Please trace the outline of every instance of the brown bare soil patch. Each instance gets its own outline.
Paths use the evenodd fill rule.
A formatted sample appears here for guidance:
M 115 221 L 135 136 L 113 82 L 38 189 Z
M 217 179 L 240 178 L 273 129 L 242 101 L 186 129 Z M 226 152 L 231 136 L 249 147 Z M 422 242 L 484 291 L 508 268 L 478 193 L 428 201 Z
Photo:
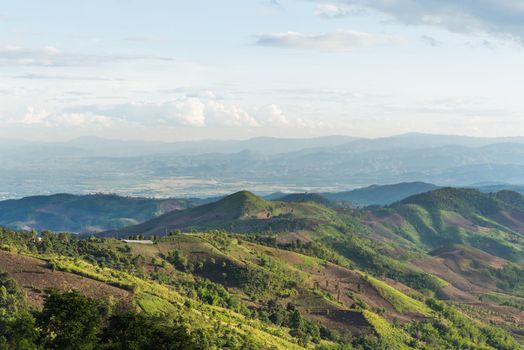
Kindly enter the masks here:
M 492 216 L 491 218 L 517 232 L 524 234 L 524 213 L 518 212 L 503 212 Z
M 383 298 L 375 288 L 358 273 L 333 264 L 328 264 L 324 270 L 314 278 L 314 283 L 317 283 L 321 290 L 330 294 L 347 308 L 349 309 L 356 301 L 350 296 L 353 295 L 365 302 L 371 309 L 384 309 L 385 312 L 384 316 L 391 320 L 396 319 L 402 322 L 407 322 L 418 316 L 410 313 L 401 314 L 396 311 L 389 301 Z
M 311 242 L 311 238 L 309 237 L 307 233 L 298 231 L 299 232 L 292 232 L 280 234 L 276 237 L 277 243 L 286 244 L 288 244 L 293 242 L 300 241 L 304 243 Z
M 18 283 L 26 292 L 29 303 L 40 308 L 43 304 L 43 291 L 50 288 L 55 288 L 61 291 L 67 291 L 76 290 L 89 297 L 100 299 L 106 299 L 112 295 L 117 301 L 122 300 L 129 300 L 133 297 L 130 292 L 89 278 L 62 271 L 52 271 L 48 266 L 47 262 L 37 259 L 17 254 L 0 251 L 0 270 L 7 273 L 11 278 L 15 279 Z
M 519 310 L 511 307 L 503 306 L 489 302 L 477 302 L 465 303 L 458 306 L 468 314 L 478 319 L 484 320 L 498 327 L 501 327 L 506 329 L 522 340 L 524 325 L 524 311 Z

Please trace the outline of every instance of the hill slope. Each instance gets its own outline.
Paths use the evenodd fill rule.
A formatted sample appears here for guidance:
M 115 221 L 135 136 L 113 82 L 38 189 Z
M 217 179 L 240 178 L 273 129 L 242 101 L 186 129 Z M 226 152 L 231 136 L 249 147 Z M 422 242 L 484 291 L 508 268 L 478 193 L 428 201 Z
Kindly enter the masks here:
M 132 235 L 163 235 L 176 230 L 193 230 L 226 229 L 237 232 L 258 232 L 271 230 L 284 231 L 306 226 L 314 221 L 325 220 L 336 220 L 335 212 L 314 202 L 299 203 L 291 202 L 267 201 L 247 191 L 239 191 L 216 202 L 180 211 L 174 211 L 140 224 L 104 233 L 103 235 L 124 237 Z
M 8 274 L 28 291 L 37 291 L 45 285 L 42 281 L 56 281 L 61 290 L 80 289 L 87 284 L 99 285 L 100 295 L 86 293 L 111 306 L 111 296 L 125 295 L 132 300 L 121 303 L 117 307 L 101 308 L 103 314 L 111 313 L 105 327 L 112 327 L 111 320 L 130 308 L 163 324 L 182 324 L 189 334 L 197 334 L 199 345 L 205 348 L 255 349 L 335 349 L 339 348 L 374 349 L 412 349 L 452 348 L 459 343 L 465 348 L 505 349 L 519 349 L 520 345 L 508 334 L 487 324 L 479 316 L 472 321 L 464 312 L 452 305 L 428 297 L 396 281 L 374 277 L 363 271 L 332 263 L 318 257 L 256 243 L 250 235 L 228 235 L 224 232 L 182 233 L 158 239 L 151 245 L 123 242 L 112 239 L 81 239 L 60 234 L 45 233 L 38 241 L 29 234 L 0 229 L 0 245 L 11 252 L 0 252 L 0 261 L 7 263 Z M 27 275 L 40 274 L 40 281 L 27 286 Z M 13 267 L 11 261 L 22 262 L 23 270 Z M 444 333 L 438 333 L 434 327 L 446 327 Z M 0 284 L 5 282 L 5 276 L 0 275 Z M 102 343 L 107 340 L 104 335 L 98 339 Z M 69 285 L 61 285 L 60 281 L 68 281 Z M 55 329 L 60 334 L 60 325 Z
M 190 200 L 166 199 L 158 200 L 154 199 L 123 197 L 115 195 L 104 194 L 84 195 L 58 194 L 49 196 L 37 196 L 27 197 L 17 200 L 0 201 L 0 225 L 17 229 L 31 230 L 31 229 L 75 232 L 79 233 L 92 232 L 97 232 L 130 225 L 145 221 L 169 211 L 181 209 L 190 206 Z
M 466 244 L 496 256 L 517 262 L 524 261 L 524 197 L 518 193 L 507 191 L 488 194 L 472 189 L 464 189 L 445 188 L 410 197 L 385 209 L 369 210 L 365 213 L 365 224 L 376 233 L 394 240 L 398 243 L 407 242 L 426 251 L 453 244 Z

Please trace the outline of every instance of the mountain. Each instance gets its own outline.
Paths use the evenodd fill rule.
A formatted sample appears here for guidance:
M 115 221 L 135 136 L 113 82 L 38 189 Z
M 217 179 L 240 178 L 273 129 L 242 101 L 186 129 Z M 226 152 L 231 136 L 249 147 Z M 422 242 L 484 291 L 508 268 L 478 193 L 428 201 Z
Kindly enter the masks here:
M 114 140 L 95 137 L 82 137 L 61 143 L 50 144 L 57 147 L 81 149 L 98 156 L 130 156 L 173 153 L 184 154 L 229 153 L 236 153 L 240 151 L 248 151 L 263 154 L 274 154 L 292 152 L 310 148 L 331 147 L 347 143 L 358 139 L 350 136 L 339 136 L 336 135 L 313 138 L 284 138 L 262 137 L 253 138 L 245 140 L 212 140 L 190 141 L 168 142 L 160 142 L 133 140 Z
M 16 310 L 24 310 L 24 295 L 32 308 L 32 314 L 21 313 L 15 324 L 28 319 L 28 327 L 41 335 L 30 341 L 38 342 L 50 327 L 45 321 L 73 311 L 52 308 L 62 303 L 46 304 L 48 298 L 89 298 L 82 305 L 94 304 L 100 319 L 96 341 L 104 344 L 114 334 L 125 334 L 125 339 L 135 339 L 145 330 L 155 330 L 159 341 L 169 334 L 210 348 L 253 349 L 273 348 L 280 349 L 346 348 L 365 349 L 448 349 L 455 348 L 522 349 L 524 339 L 524 196 L 512 191 L 485 193 L 473 189 L 440 188 L 409 197 L 389 205 L 360 208 L 328 207 L 311 199 L 320 199 L 313 193 L 291 195 L 284 201 L 268 201 L 247 191 L 236 192 L 211 203 L 169 212 L 140 224 L 88 236 L 14 231 L 0 227 L 0 284 L 14 296 L 5 300 L 16 300 Z M 137 326 L 135 313 L 146 319 L 146 326 Z M 70 290 L 80 291 L 84 296 L 70 296 Z M 82 314 L 74 314 L 65 319 L 82 319 Z M 164 334 L 157 327 L 174 327 Z M 53 328 L 53 334 L 60 334 L 60 325 Z M 48 287 L 59 289 L 51 297 Z M 5 328 L 0 326 L 0 340 Z M 27 333 L 15 333 L 17 338 Z
M 323 196 L 332 201 L 337 201 L 350 202 L 357 206 L 382 205 L 388 205 L 414 195 L 433 190 L 438 188 L 438 186 L 432 184 L 420 182 L 412 182 L 408 183 L 403 183 L 388 185 L 374 185 L 349 191 L 330 193 L 323 193 Z
M 507 191 L 492 193 L 485 193 L 472 189 L 443 188 L 437 190 L 409 197 L 387 208 L 367 211 L 365 221 L 367 225 L 382 235 L 394 239 L 406 241 L 420 248 L 427 250 L 437 249 L 443 246 L 454 244 L 465 244 L 483 251 L 491 255 L 516 262 L 524 262 L 524 196 L 515 192 Z
M 469 186 L 480 183 L 520 183 L 524 175 L 524 138 L 476 138 L 456 136 L 417 134 L 406 134 L 386 138 L 362 139 L 340 136 L 305 139 L 257 138 L 248 140 L 173 142 L 121 141 L 85 138 L 59 143 L 0 144 L 0 161 L 3 165 L 0 180 L 0 198 L 18 198 L 30 195 L 61 192 L 82 193 L 110 193 L 146 197 L 179 197 L 186 196 L 209 197 L 223 195 L 247 188 L 257 193 L 270 193 L 279 191 L 287 193 L 312 192 L 319 193 L 340 191 L 344 189 L 405 182 L 418 182 L 433 183 L 445 186 Z
M 520 194 L 524 194 L 524 185 L 499 184 L 491 184 L 487 185 L 486 184 L 482 185 L 473 185 L 471 186 L 483 192 L 489 193 L 493 192 L 497 192 L 505 190 L 508 190 L 520 193 Z
M 127 227 L 103 233 L 103 235 L 123 237 L 137 235 L 147 236 L 152 235 L 163 235 L 176 230 L 190 230 L 225 229 L 237 232 L 247 232 L 252 231 L 256 232 L 291 227 L 305 226 L 312 220 L 329 220 L 334 213 L 329 209 L 312 202 L 293 203 L 273 201 L 267 201 L 247 191 L 241 191 L 225 197 L 215 202 L 183 210 L 170 212 L 140 224 Z
M 81 233 L 102 231 L 127 226 L 148 220 L 164 213 L 185 208 L 191 205 L 191 201 L 186 199 L 158 199 L 122 197 L 115 195 L 101 194 L 85 195 L 55 194 L 57 195 L 25 197 L 21 199 L 0 201 L 0 225 L 15 229 L 64 231 Z

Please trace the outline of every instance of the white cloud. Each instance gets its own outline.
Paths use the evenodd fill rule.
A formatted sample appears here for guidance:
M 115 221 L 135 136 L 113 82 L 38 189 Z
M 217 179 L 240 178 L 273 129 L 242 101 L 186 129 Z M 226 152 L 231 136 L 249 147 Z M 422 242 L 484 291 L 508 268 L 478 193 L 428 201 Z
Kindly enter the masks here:
M 47 119 L 50 115 L 51 114 L 45 111 L 36 111 L 34 107 L 32 106 L 27 106 L 27 111 L 20 122 L 22 124 L 30 125 L 33 124 L 38 124 L 45 123 Z
M 77 53 L 66 52 L 52 46 L 49 46 L 37 49 L 29 49 L 15 46 L 0 47 L 0 65 L 9 66 L 39 66 L 50 67 L 73 66 L 93 66 L 113 62 L 141 60 L 171 61 L 172 59 L 167 57 L 140 55 L 129 55 L 107 54 L 106 55 Z
M 87 114 L 79 113 L 63 113 L 52 117 L 52 124 L 47 126 L 60 126 L 80 128 L 90 127 L 94 126 L 106 128 L 110 128 L 112 125 L 112 121 L 109 117 L 101 115 L 96 115 L 88 113 Z
M 224 104 L 212 98 L 215 94 L 209 93 L 210 98 L 205 98 L 185 97 L 160 103 L 140 102 L 130 103 L 115 105 L 105 105 L 83 106 L 71 108 L 66 111 L 70 112 L 79 113 L 90 113 L 106 116 L 116 120 L 134 123 L 139 125 L 148 126 L 187 127 L 255 127 L 259 125 L 254 117 L 244 109 L 233 104 Z
M 144 102 L 138 102 L 110 105 L 95 105 L 71 107 L 51 113 L 44 110 L 40 111 L 30 106 L 24 115 L 17 120 L 10 120 L 11 124 L 18 124 L 49 127 L 70 127 L 83 128 L 92 127 L 115 128 L 119 126 L 137 127 L 188 128 L 312 128 L 324 127 L 321 123 L 287 115 L 279 106 L 272 104 L 257 108 L 247 108 L 231 103 L 227 103 L 211 98 L 200 98 L 185 97 L 160 103 Z
M 339 0 L 335 6 L 349 6 L 356 8 L 371 10 L 388 16 L 402 23 L 409 25 L 428 25 L 443 28 L 454 32 L 469 33 L 489 33 L 512 37 L 524 42 L 524 2 L 520 0 L 479 0 L 475 1 L 457 0 L 425 0 L 421 1 L 405 0 Z M 341 13 L 345 16 L 349 14 L 338 12 L 333 6 L 323 13 L 332 14 L 327 17 L 340 17 Z
M 206 126 L 217 126 L 240 127 L 244 126 L 251 127 L 256 127 L 260 125 L 255 118 L 242 108 L 235 105 L 228 105 L 212 100 L 206 101 Z
M 39 125 L 47 127 L 83 127 L 94 126 L 111 127 L 111 119 L 102 115 L 97 115 L 90 113 L 60 113 L 56 114 L 50 113 L 45 110 L 38 110 L 32 106 L 28 106 L 25 115 L 19 120 L 11 120 L 10 123 L 27 125 L 31 126 Z
M 355 12 L 351 8 L 342 4 L 321 4 L 317 6 L 315 12 L 315 16 L 319 17 L 328 18 L 341 18 L 346 17 Z
M 265 106 L 260 109 L 257 114 L 260 119 L 262 120 L 265 125 L 272 127 L 280 128 L 284 128 L 292 126 L 293 124 L 280 108 L 274 104 L 270 104 L 272 105 Z
M 256 44 L 263 46 L 271 46 L 275 47 L 328 52 L 345 52 L 360 48 L 364 48 L 384 44 L 393 43 L 398 40 L 393 37 L 384 35 L 372 34 L 363 32 L 344 30 L 321 34 L 306 34 L 298 32 L 283 32 L 263 33 L 256 35 Z

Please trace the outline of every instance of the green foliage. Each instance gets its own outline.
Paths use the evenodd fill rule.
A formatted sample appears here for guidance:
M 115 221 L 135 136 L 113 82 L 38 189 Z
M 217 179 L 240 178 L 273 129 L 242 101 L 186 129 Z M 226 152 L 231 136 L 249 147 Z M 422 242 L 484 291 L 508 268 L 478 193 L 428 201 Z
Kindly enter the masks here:
M 385 276 L 403 283 L 415 289 L 422 291 L 429 290 L 437 293 L 445 284 L 443 281 L 425 272 L 410 267 L 405 264 L 386 255 L 380 253 L 375 244 L 375 248 L 371 248 L 371 244 L 353 234 L 347 233 L 344 238 L 331 238 L 326 240 L 328 245 L 332 247 L 342 255 L 356 263 L 358 267 L 364 270 L 369 271 L 376 276 Z
M 199 332 L 191 333 L 190 328 L 183 320 L 175 320 L 151 318 L 144 315 L 131 312 L 126 314 L 114 315 L 108 320 L 108 324 L 101 336 L 104 349 L 125 350 L 140 350 L 185 349 L 189 350 L 196 349 L 204 349 L 209 342 L 208 335 Z
M 368 280 L 377 290 L 381 296 L 389 302 L 397 311 L 401 313 L 408 312 L 413 312 L 428 316 L 431 310 L 423 303 L 408 296 L 402 293 L 396 289 L 381 281 L 369 276 Z
M 192 269 L 192 265 L 190 269 L 189 261 L 186 255 L 181 251 L 177 249 L 172 249 L 169 253 L 165 260 L 169 261 L 172 264 L 178 269 L 182 271 L 186 271 Z
M 428 298 L 427 303 L 440 317 L 431 320 L 411 323 L 405 327 L 406 331 L 416 340 L 419 347 L 430 349 L 495 349 L 499 350 L 522 349 L 523 347 L 501 329 L 477 324 L 473 322 L 450 305 L 443 302 Z
M 16 350 L 25 350 L 36 349 L 35 342 L 38 334 L 34 319 L 28 311 L 25 296 L 15 281 L 9 278 L 4 273 L 0 273 L 0 350 L 7 350 L 11 349 Z
M 98 337 L 102 324 L 102 320 L 100 306 L 96 301 L 87 298 L 75 291 L 61 294 L 53 290 L 49 290 L 44 299 L 44 307 L 37 320 L 38 325 L 41 329 L 42 342 L 46 348 L 55 349 L 73 349 L 86 350 L 93 349 L 98 341 Z
M 380 339 L 378 342 L 372 338 L 365 339 L 360 341 L 360 346 L 365 345 L 370 340 L 372 345 L 374 342 L 378 348 L 382 348 L 386 343 L 389 349 L 409 349 L 408 343 L 411 340 L 409 335 L 402 330 L 392 325 L 382 317 L 368 310 L 364 310 L 363 314 L 366 319 L 374 328 L 375 332 L 379 335 Z

